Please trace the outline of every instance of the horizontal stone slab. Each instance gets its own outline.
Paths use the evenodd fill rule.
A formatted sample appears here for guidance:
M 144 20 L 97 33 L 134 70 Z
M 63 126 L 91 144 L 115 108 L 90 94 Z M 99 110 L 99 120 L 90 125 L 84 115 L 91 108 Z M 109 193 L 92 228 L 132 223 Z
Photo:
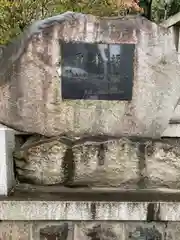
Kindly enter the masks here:
M 0 201 L 0 219 L 3 220 L 140 220 L 145 221 L 147 213 L 147 203 L 119 203 L 101 202 L 67 201 Z M 96 209 L 96 212 L 93 210 Z
M 67 200 L 76 201 L 92 201 L 100 202 L 104 201 L 109 202 L 132 202 L 130 201 L 139 202 L 145 202 L 152 201 L 157 202 L 161 201 L 163 202 L 180 201 L 180 190 L 174 189 L 161 188 L 153 189 L 129 189 L 101 187 L 64 187 L 59 185 L 45 186 L 41 186 L 26 184 L 18 184 L 15 188 L 10 194 L 9 199 L 13 199 L 24 200 L 28 195 L 28 199 L 34 201 L 34 200 L 45 199 L 48 201 L 69 201 Z M 2 200 L 7 199 L 1 197 Z
M 127 221 L 146 221 L 150 222 L 155 221 L 180 221 L 180 191 L 159 189 L 157 190 L 125 190 L 113 189 L 83 188 L 73 189 L 58 187 L 38 187 L 18 185 L 9 197 L 0 197 L 0 219 L 3 220 L 66 220 L 74 221 L 89 220 L 96 221 L 94 220 Z
M 78 201 L 48 201 L 44 200 L 34 201 L 26 200 L 22 201 L 16 200 L 2 200 L 0 203 L 0 220 L 11 220 L 26 221 L 37 220 L 35 221 L 44 220 L 63 220 L 78 221 L 100 220 L 104 221 L 108 220 L 113 221 L 175 221 L 180 221 L 180 202 L 118 202 Z M 150 219 L 149 216 L 156 217 L 156 219 Z M 153 210 L 155 211 L 153 214 Z

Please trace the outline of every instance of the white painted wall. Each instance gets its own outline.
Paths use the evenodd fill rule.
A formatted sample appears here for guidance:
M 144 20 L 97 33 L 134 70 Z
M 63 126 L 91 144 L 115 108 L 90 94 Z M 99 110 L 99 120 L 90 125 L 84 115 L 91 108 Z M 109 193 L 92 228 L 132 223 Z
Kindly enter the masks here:
M 7 195 L 8 193 L 12 188 L 15 182 L 14 172 L 13 165 L 13 158 L 12 154 L 14 149 L 15 139 L 15 132 L 14 130 L 0 124 L 0 195 Z

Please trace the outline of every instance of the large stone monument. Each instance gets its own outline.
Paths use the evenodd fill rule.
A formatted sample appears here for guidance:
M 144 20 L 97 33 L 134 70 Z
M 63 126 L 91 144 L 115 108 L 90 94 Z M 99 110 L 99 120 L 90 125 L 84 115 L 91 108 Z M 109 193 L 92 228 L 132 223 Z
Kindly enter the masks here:
M 177 51 L 177 46 L 174 42 L 172 28 L 163 28 L 139 16 L 129 16 L 122 18 L 102 18 L 76 13 L 68 12 L 58 16 L 36 22 L 14 42 L 3 49 L 0 64 L 0 122 L 21 132 L 18 132 L 1 125 L 0 132 L 1 153 L 0 158 L 0 195 L 6 195 L 13 184 L 15 175 L 17 184 L 7 197 L 0 197 L 0 220 L 7 220 L 0 222 L 0 239 L 7 240 L 13 239 L 34 240 L 81 240 L 98 239 L 155 240 L 176 240 L 180 238 L 179 223 L 171 223 L 166 221 L 180 221 L 180 204 L 166 201 L 180 200 L 180 163 L 179 139 L 160 139 L 167 126 L 179 98 L 180 88 L 179 80 L 180 70 Z M 12 161 L 12 151 L 15 165 Z M 22 131 L 27 133 L 22 135 Z
M 83 186 L 114 187 L 134 189 L 165 187 L 172 188 L 179 188 L 179 164 L 175 159 L 179 158 L 178 141 L 169 141 L 163 142 L 158 139 L 166 128 L 179 98 L 180 87 L 179 82 L 180 67 L 174 42 L 172 29 L 164 28 L 139 16 L 130 16 L 112 19 L 95 17 L 78 13 L 67 12 L 67 13 L 34 23 L 22 36 L 3 50 L 3 59 L 0 64 L 1 73 L 0 78 L 0 122 L 15 129 L 23 131 L 34 135 L 15 148 L 14 155 L 16 174 L 18 181 L 40 185 L 48 185 L 59 184 L 65 186 Z M 168 174 L 164 174 L 168 169 Z
M 178 100 L 180 91 L 179 78 L 180 69 L 177 55 L 172 35 L 172 30 L 161 27 L 139 16 L 128 16 L 123 18 L 113 19 L 101 18 L 77 13 L 67 12 L 67 13 L 34 23 L 21 37 L 7 47 L 3 52 L 0 64 L 0 107 L 1 111 L 0 122 L 15 129 L 31 133 L 38 133 L 46 136 L 65 135 L 71 136 L 98 135 L 114 136 L 119 137 L 123 135 L 138 135 L 142 137 L 159 137 L 167 126 L 170 118 Z

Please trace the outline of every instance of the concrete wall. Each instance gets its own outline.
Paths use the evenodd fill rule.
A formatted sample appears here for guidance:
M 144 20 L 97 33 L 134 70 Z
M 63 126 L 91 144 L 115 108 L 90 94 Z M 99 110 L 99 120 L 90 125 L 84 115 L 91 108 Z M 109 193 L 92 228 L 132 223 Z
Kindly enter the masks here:
M 139 222 L 68 222 L 54 221 L 25 222 L 6 221 L 0 223 L 0 240 L 92 240 L 98 239 L 105 240 L 180 240 L 180 223 L 176 222 L 172 223 L 166 222 L 167 223 L 158 222 L 160 223 L 151 222 L 153 223 Z

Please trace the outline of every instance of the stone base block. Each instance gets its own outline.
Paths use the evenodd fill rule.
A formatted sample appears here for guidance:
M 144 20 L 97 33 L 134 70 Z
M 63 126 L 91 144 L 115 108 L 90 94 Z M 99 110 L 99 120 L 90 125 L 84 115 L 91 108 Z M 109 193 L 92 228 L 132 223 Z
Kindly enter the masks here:
M 137 240 L 180 240 L 180 223 L 177 222 L 173 223 L 154 222 L 150 223 L 145 223 L 141 221 L 137 222 L 119 222 L 115 221 L 111 222 L 83 222 L 43 221 L 23 222 L 10 221 L 0 222 L 0 240 L 96 240 Z
M 38 185 L 47 185 L 60 184 L 66 186 L 110 187 L 117 187 L 123 189 L 148 189 L 157 188 L 180 189 L 180 139 L 150 139 L 129 137 L 116 139 L 110 139 L 105 137 L 74 140 L 61 138 L 48 138 L 33 136 L 28 139 L 23 146 L 15 150 L 14 157 L 18 180 L 22 182 Z

